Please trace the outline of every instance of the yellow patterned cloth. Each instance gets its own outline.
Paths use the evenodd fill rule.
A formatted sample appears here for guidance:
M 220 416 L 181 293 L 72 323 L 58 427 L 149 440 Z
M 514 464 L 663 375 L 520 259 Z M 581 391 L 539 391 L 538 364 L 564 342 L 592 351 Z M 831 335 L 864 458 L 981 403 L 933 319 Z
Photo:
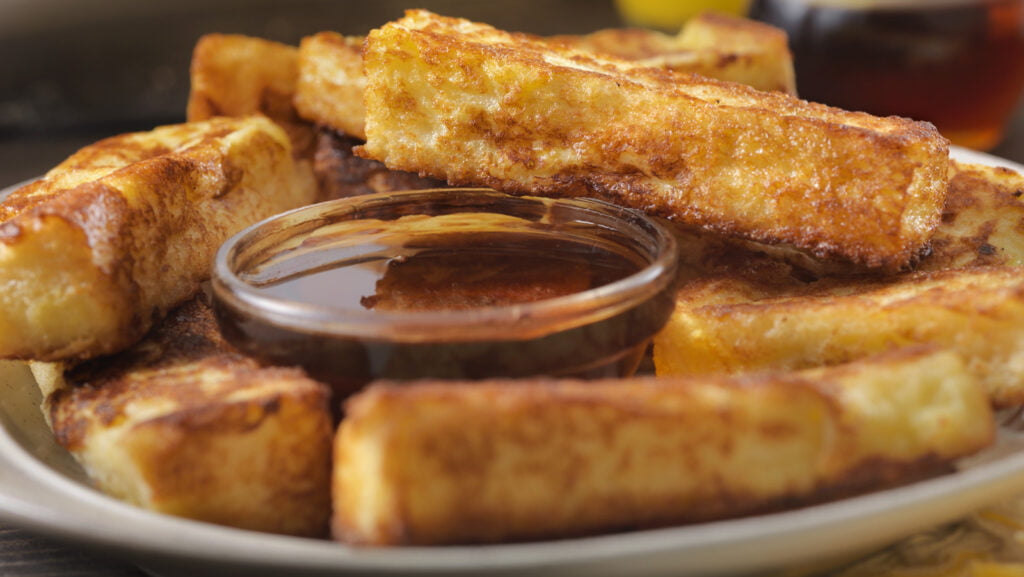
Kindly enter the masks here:
M 962 521 L 916 535 L 842 569 L 828 573 L 829 577 L 1024 577 L 1024 497 L 1005 502 L 983 509 Z

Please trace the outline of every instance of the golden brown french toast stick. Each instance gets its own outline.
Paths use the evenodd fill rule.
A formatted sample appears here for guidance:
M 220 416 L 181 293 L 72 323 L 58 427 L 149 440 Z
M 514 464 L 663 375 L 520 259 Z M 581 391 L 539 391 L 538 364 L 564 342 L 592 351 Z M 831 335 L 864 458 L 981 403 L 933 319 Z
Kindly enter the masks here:
M 677 296 L 681 306 L 691 309 L 702 304 L 755 301 L 770 297 L 799 296 L 817 292 L 825 285 L 835 294 L 857 292 L 866 284 L 877 283 L 883 278 L 837 263 L 823 262 L 786 248 L 727 238 L 690 228 L 675 227 L 681 258 L 680 289 Z M 932 236 L 927 254 L 912 269 L 919 272 L 982 267 L 1024 266 L 1024 197 L 1024 176 L 1010 169 L 952 161 L 950 168 L 950 181 L 941 223 Z M 899 282 L 900 277 L 892 277 L 889 282 Z
M 275 121 L 287 131 L 293 143 L 293 153 L 298 156 L 309 156 L 313 147 L 314 130 L 312 124 L 299 117 L 293 102 L 299 73 L 299 51 L 298 47 L 244 35 L 211 33 L 201 37 L 194 46 L 190 68 L 190 91 L 187 106 L 187 118 L 190 122 L 206 120 L 218 116 L 240 117 L 261 114 Z
M 566 35 L 544 38 L 544 41 L 637 62 L 646 66 L 659 67 L 747 84 L 761 90 L 776 90 L 796 94 L 792 60 L 785 33 L 779 29 L 749 20 L 709 13 L 693 17 L 676 37 L 645 29 L 609 29 L 582 36 Z M 365 141 L 365 112 L 363 94 L 366 84 L 362 63 L 363 37 L 341 35 L 335 32 L 321 32 L 304 38 L 300 44 L 298 60 L 299 71 L 294 103 L 301 117 Z M 241 64 L 242 69 L 274 66 L 274 59 L 252 58 Z M 206 60 L 228 62 L 227 57 L 215 58 L 212 54 Z M 200 51 L 197 47 L 196 61 L 210 50 Z M 250 76 L 268 76 L 274 73 L 267 71 Z M 248 82 L 239 87 L 245 93 Z
M 913 480 L 948 468 L 952 460 L 987 446 L 993 438 L 993 418 L 983 390 L 955 353 L 930 350 L 905 350 L 882 358 L 813 372 L 737 377 L 677 378 L 582 382 L 547 380 L 377 385 L 350 399 L 335 445 L 333 533 L 341 541 L 379 545 L 430 545 L 556 538 L 708 520 L 790 507 Z
M 51 391 L 46 400 L 49 420 L 59 442 L 75 456 L 97 487 L 113 496 L 154 511 L 246 529 L 305 536 L 325 536 L 329 514 L 329 482 L 332 429 L 328 389 L 293 368 L 265 368 L 234 350 L 220 337 L 210 306 L 196 298 L 171 313 L 144 341 L 121 353 L 62 370 L 61 363 L 32 366 L 43 390 Z
M 979 266 L 1024 266 L 1024 175 L 1007 168 L 953 161 L 950 171 L 950 186 L 941 224 L 932 237 L 928 254 L 919 264 L 916 270 L 941 270 Z
M 659 376 L 716 374 L 766 370 L 788 370 L 843 363 L 901 346 L 927 344 L 952 348 L 964 357 L 997 406 L 1019 405 L 1024 399 L 1024 267 L 983 267 L 902 275 L 888 280 L 828 284 L 793 295 L 742 302 L 708 302 L 700 295 L 682 290 L 670 323 L 654 338 L 654 361 Z
M 296 47 L 259 38 L 232 34 L 208 34 L 201 37 L 195 45 L 190 66 L 190 92 L 187 107 L 188 121 L 204 120 L 217 116 L 240 116 L 262 113 L 275 120 L 295 122 L 297 118 L 292 102 L 298 77 L 299 51 Z
M 294 102 L 300 116 L 360 140 L 365 140 L 365 112 L 363 101 L 365 82 L 362 66 L 362 37 L 343 36 L 334 32 L 323 32 L 303 38 L 299 48 L 299 71 Z
M 775 90 L 796 95 L 796 88 L 792 57 L 786 33 L 781 29 L 756 21 L 707 11 L 689 19 L 677 35 L 672 36 L 653 30 L 640 28 L 608 29 L 581 36 L 567 35 L 551 37 L 544 39 L 592 52 L 606 54 L 645 65 L 668 68 L 678 72 L 699 74 L 703 76 L 745 84 L 759 90 Z
M 948 182 L 948 143 L 930 124 L 844 111 L 803 101 L 786 95 L 601 57 L 464 20 L 441 17 L 419 9 L 370 33 L 365 46 L 367 141 L 361 154 L 385 163 L 389 168 L 417 172 L 458 184 L 484 185 L 511 192 L 556 195 L 594 195 L 684 223 L 754 240 L 792 245 L 821 257 L 846 260 L 863 266 L 898 269 L 914 261 L 939 222 Z
M 0 206 L 0 357 L 42 360 L 80 359 L 115 352 L 136 342 L 166 311 L 195 295 L 208 274 L 215 251 L 228 236 L 262 218 L 313 201 L 317 191 L 310 167 L 293 161 L 290 142 L 282 129 L 264 117 L 235 119 L 222 118 L 113 137 L 83 148 L 37 181 L 14 191 Z

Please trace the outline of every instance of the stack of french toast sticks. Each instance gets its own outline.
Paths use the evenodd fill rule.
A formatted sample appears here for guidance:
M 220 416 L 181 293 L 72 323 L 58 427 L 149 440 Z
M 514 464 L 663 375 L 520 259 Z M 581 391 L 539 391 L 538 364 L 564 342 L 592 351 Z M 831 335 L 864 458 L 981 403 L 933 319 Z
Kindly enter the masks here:
M 211 34 L 194 49 L 188 123 L 110 138 L 85 148 L 0 204 L 0 357 L 30 361 L 54 432 L 100 490 L 148 509 L 236 527 L 373 545 L 493 543 L 590 535 L 770 512 L 898 485 L 955 470 L 958 460 L 993 443 L 997 410 L 1024 403 L 1024 178 L 1010 170 L 953 162 L 947 142 L 930 124 L 840 110 L 797 99 L 785 35 L 761 24 L 719 16 L 697 17 L 677 37 L 635 29 L 546 38 L 503 32 L 486 25 L 415 10 L 359 39 L 321 32 L 292 47 L 256 38 Z M 375 383 L 343 400 L 296 368 L 261 366 L 223 341 L 203 293 L 213 253 L 230 234 L 266 216 L 320 200 L 370 192 L 443 185 L 480 185 L 519 194 L 600 197 L 662 218 L 678 232 L 683 258 L 677 310 L 653 346 L 654 374 L 592 383 L 546 378 L 468 382 Z

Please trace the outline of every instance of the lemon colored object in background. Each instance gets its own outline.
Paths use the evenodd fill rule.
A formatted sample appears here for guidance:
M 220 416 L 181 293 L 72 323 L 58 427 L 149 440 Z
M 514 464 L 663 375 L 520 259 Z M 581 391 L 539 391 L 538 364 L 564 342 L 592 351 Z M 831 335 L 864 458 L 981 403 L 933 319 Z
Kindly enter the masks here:
M 678 30 L 685 22 L 689 18 L 701 12 L 712 11 L 736 15 L 744 15 L 747 11 L 749 0 L 615 0 L 616 6 L 624 21 L 630 25 L 657 28 L 674 31 Z

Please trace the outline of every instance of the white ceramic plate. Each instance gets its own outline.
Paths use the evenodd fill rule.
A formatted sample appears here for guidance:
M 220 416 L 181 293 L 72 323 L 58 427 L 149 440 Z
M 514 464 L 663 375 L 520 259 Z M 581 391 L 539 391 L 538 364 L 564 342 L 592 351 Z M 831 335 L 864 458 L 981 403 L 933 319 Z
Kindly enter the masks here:
M 0 363 L 0 519 L 40 533 L 109 551 L 160 575 L 358 575 L 620 575 L 713 576 L 821 566 L 857 556 L 923 530 L 963 516 L 980 507 L 1024 492 L 1024 434 L 1002 426 L 997 445 L 960 464 L 958 472 L 907 486 L 789 512 L 681 527 L 550 542 L 493 546 L 423 548 L 358 549 L 324 541 L 283 537 L 224 528 L 152 513 L 113 500 L 88 487 L 78 466 L 53 440 L 38 410 L 39 394 L 29 371 L 19 363 Z M 1024 172 L 1022 166 L 986 155 L 955 148 L 954 156 L 966 161 L 1002 165 Z

